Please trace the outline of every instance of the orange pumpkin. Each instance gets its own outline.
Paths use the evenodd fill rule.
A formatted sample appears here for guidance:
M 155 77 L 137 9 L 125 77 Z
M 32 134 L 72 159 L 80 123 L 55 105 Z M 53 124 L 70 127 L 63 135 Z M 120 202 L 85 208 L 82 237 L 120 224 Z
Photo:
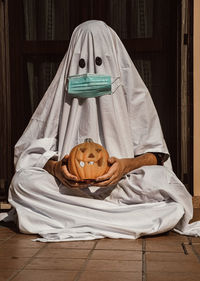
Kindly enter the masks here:
M 84 143 L 82 143 L 74 147 L 70 153 L 68 160 L 68 169 L 70 173 L 77 176 L 79 180 L 93 180 L 100 176 L 101 176 L 107 172 L 109 168 L 108 163 L 108 157 L 109 157 L 108 153 L 104 147 L 98 144 L 93 142 L 92 139 L 85 139 Z

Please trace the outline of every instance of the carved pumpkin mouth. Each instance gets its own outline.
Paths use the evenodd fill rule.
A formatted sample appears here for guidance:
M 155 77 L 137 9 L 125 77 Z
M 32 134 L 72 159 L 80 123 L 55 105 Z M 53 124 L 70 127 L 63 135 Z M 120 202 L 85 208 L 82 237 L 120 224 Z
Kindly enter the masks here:
M 83 168 L 87 165 L 91 165 L 92 166 L 96 164 L 97 164 L 98 167 L 101 167 L 103 162 L 103 158 L 102 157 L 97 161 L 81 161 L 83 160 L 78 161 L 78 162 L 81 168 L 82 167 Z

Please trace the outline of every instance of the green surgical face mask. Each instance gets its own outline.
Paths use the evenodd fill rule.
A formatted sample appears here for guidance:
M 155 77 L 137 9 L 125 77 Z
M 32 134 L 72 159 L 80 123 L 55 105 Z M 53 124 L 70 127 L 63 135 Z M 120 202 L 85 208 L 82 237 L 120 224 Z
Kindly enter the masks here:
M 96 97 L 104 95 L 110 95 L 111 93 L 111 76 L 95 74 L 82 74 L 84 75 L 80 75 L 70 76 L 68 79 L 68 95 L 69 93 L 72 97 L 87 98 Z

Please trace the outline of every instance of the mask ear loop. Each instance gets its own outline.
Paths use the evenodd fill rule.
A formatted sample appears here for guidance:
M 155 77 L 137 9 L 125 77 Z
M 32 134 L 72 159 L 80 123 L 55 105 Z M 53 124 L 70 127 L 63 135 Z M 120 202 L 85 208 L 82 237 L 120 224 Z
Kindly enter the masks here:
M 121 85 L 120 77 L 116 77 L 116 79 L 115 77 L 111 84 L 111 88 L 112 86 L 111 90 L 113 95 L 116 91 Z

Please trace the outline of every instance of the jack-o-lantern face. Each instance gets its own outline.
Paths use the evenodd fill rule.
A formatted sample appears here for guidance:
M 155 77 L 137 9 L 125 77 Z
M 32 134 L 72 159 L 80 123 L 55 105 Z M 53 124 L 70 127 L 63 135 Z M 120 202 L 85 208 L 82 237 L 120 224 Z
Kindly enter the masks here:
M 104 174 L 108 171 L 109 166 L 108 165 L 108 161 L 107 161 L 109 156 L 108 153 L 104 147 L 96 143 L 95 143 L 90 139 L 86 139 L 85 142 L 78 145 L 74 147 L 70 153 L 68 160 L 68 168 L 70 173 L 77 176 L 79 180 L 92 180 Z

